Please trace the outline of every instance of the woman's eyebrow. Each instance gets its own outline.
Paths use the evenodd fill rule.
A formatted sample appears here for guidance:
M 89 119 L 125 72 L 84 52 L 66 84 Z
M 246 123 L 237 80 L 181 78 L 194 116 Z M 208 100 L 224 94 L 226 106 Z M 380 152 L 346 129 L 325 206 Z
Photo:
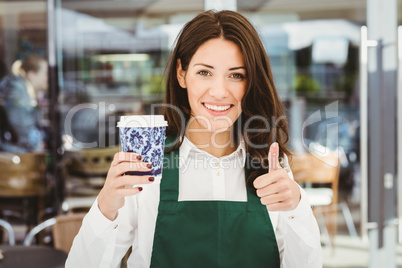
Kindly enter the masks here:
M 208 68 L 214 69 L 214 67 L 213 66 L 202 63 L 197 63 L 192 66 L 200 65 L 204 66 Z
M 237 67 L 233 67 L 228 70 L 232 70 L 230 71 L 240 69 L 245 69 L 245 67 L 241 66 Z
M 214 67 L 210 65 L 202 63 L 197 63 L 192 66 L 194 66 L 199 65 L 204 66 L 208 68 L 214 69 Z M 245 69 L 245 67 L 241 66 L 237 67 L 233 67 L 229 69 L 230 71 L 240 69 Z

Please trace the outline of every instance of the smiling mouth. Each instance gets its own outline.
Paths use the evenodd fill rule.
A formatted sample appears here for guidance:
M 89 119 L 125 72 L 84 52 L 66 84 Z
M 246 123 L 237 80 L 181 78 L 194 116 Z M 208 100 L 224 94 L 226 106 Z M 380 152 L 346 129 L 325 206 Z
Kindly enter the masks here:
M 201 103 L 208 109 L 214 111 L 220 112 L 225 111 L 229 109 L 233 106 L 234 106 L 233 104 L 227 105 L 212 105 L 204 103 Z

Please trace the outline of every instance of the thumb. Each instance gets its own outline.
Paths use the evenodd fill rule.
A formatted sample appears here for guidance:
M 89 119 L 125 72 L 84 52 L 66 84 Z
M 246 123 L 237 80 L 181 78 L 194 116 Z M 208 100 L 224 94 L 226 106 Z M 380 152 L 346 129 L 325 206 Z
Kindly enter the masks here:
M 279 163 L 279 146 L 277 142 L 275 142 L 271 144 L 268 155 L 269 167 L 269 172 L 275 171 L 276 170 L 281 169 L 281 167 Z

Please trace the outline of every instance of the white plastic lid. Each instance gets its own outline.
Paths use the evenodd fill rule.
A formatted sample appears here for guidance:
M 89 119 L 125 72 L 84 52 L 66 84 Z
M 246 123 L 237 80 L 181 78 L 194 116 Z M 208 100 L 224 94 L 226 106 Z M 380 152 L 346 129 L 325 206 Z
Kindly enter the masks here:
M 164 127 L 168 125 L 167 121 L 164 120 L 164 116 L 162 115 L 133 115 L 131 116 L 122 116 L 121 115 L 120 120 L 117 124 L 117 127 L 145 127 L 143 128 L 150 127 Z

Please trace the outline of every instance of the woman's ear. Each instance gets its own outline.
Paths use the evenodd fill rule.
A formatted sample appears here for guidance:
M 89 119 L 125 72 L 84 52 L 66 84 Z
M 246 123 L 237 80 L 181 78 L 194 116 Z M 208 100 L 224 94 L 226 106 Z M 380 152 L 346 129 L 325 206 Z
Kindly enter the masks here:
M 179 58 L 177 61 L 176 71 L 177 73 L 177 78 L 179 83 L 182 88 L 187 88 L 185 80 L 186 73 L 187 72 L 182 69 L 181 61 Z

